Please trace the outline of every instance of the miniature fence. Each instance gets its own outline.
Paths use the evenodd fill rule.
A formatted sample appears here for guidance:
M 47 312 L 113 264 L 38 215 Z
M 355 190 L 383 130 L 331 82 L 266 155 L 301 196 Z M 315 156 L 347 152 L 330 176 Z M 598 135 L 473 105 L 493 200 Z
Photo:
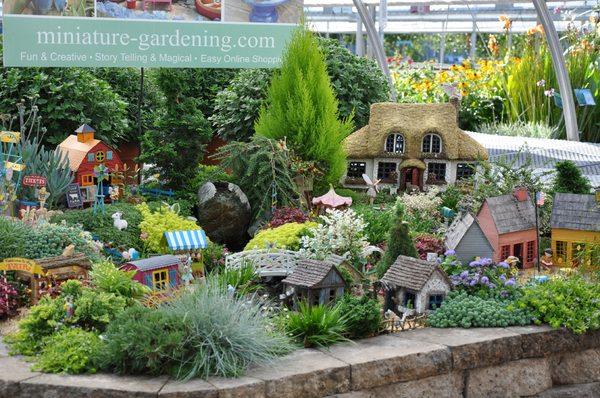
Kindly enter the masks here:
M 421 314 L 419 315 L 409 316 L 405 318 L 399 319 L 401 318 L 387 319 L 383 321 L 383 330 L 389 333 L 395 333 L 407 330 L 422 328 L 426 326 L 427 314 Z
M 144 195 L 148 195 L 153 197 L 155 198 L 166 197 L 170 198 L 175 196 L 175 192 L 171 189 L 167 190 L 158 189 L 154 188 L 146 188 L 142 186 L 141 188 L 140 186 L 140 193 Z

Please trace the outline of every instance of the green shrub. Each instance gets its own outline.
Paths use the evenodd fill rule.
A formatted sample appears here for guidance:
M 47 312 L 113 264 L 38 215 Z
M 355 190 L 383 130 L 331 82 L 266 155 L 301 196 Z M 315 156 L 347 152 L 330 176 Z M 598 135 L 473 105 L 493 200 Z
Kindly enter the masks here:
M 572 161 L 568 160 L 564 160 L 556 163 L 556 173 L 553 185 L 553 192 L 584 194 L 589 194 L 591 190 L 591 185 L 589 180 L 583 175 L 581 169 Z
M 557 138 L 558 134 L 558 128 L 554 126 L 550 126 L 539 122 L 529 122 L 517 121 L 513 123 L 501 123 L 497 122 L 489 123 L 485 123 L 476 130 L 481 133 L 498 135 L 503 136 L 534 137 L 537 138 Z
M 524 294 L 519 303 L 521 308 L 527 308 L 534 312 L 536 323 L 544 322 L 555 328 L 565 327 L 577 334 L 585 333 L 586 331 L 600 329 L 600 283 L 589 281 L 579 276 L 553 278 L 545 283 L 539 283 L 528 286 L 524 289 Z
M 216 274 L 219 283 L 223 286 L 232 286 L 240 296 L 250 293 L 257 290 L 260 286 L 255 282 L 258 282 L 259 278 L 258 274 L 256 273 L 255 266 L 251 261 L 245 261 L 237 268 L 225 268 Z
M 287 333 L 300 343 L 306 348 L 315 347 L 324 347 L 347 339 L 344 336 L 348 331 L 347 319 L 337 307 L 333 307 L 320 305 L 316 306 L 310 306 L 304 302 L 298 303 L 298 311 L 287 314 L 283 319 L 283 327 Z
M 70 226 L 80 226 L 103 242 L 112 242 L 114 247 L 123 247 L 124 249 L 135 248 L 139 250 L 143 247 L 142 241 L 140 239 L 140 224 L 142 220 L 142 215 L 135 205 L 127 203 L 105 204 L 106 212 L 102 213 L 93 214 L 93 209 L 89 208 L 81 210 L 69 210 L 52 218 L 52 223 L 59 223 L 63 221 Z M 127 220 L 128 226 L 126 229 L 120 231 L 114 227 L 114 221 L 111 216 L 116 212 L 122 212 L 122 219 Z
M 531 323 L 532 318 L 532 314 L 525 309 L 520 309 L 511 301 L 494 298 L 484 298 L 461 291 L 462 292 L 453 292 L 448 295 L 439 308 L 429 315 L 428 322 L 430 326 L 441 328 L 458 327 L 466 328 L 477 327 L 505 327 L 519 325 L 527 325 Z
M 285 51 L 280 71 L 276 72 L 272 78 L 265 106 L 261 110 L 259 117 L 255 125 L 256 134 L 276 140 L 286 139 L 286 144 L 303 160 L 316 162 L 326 175 L 316 181 L 316 185 L 325 186 L 329 183 L 337 183 L 346 170 L 346 157 L 342 147 L 342 140 L 353 130 L 352 117 L 340 120 L 337 100 L 332 89 L 323 54 L 319 48 L 316 36 L 307 29 L 297 28 Z
M 79 227 L 47 223 L 49 224 L 42 224 L 32 228 L 32 233 L 23 253 L 26 258 L 36 259 L 61 255 L 66 246 L 73 244 L 76 252 L 81 252 L 93 259 L 99 258 L 92 240 L 91 234 L 83 230 Z
M 268 331 L 266 320 L 262 315 L 260 306 L 244 299 L 230 296 L 225 287 L 212 277 L 208 277 L 206 284 L 200 285 L 192 292 L 187 292 L 155 310 L 131 309 L 123 313 L 111 323 L 105 335 L 106 345 L 100 357 L 104 368 L 113 369 L 119 373 L 148 373 L 156 375 L 168 373 L 179 379 L 198 377 L 206 378 L 213 375 L 225 377 L 240 376 L 251 364 L 263 364 L 290 350 L 291 346 L 285 337 Z
M 226 248 L 224 246 L 211 241 L 209 241 L 206 248 L 203 252 L 203 258 L 202 256 L 204 271 L 206 273 L 215 272 L 219 272 L 223 268 L 225 264 L 225 256 L 227 252 Z
M 157 210 L 152 211 L 148 204 L 144 203 L 137 206 L 142 215 L 143 220 L 140 224 L 140 230 L 147 235 L 145 242 L 145 247 L 152 253 L 167 253 L 169 250 L 164 239 L 164 232 L 170 231 L 189 230 L 196 230 L 200 229 L 196 223 L 183 217 L 166 206 L 161 204 Z
M 384 242 L 388 236 L 388 233 L 392 225 L 393 219 L 393 214 L 392 209 L 381 210 L 369 205 L 360 205 L 351 207 L 356 211 L 356 213 L 362 216 L 367 225 L 365 228 L 365 233 L 370 244 L 375 245 Z
M 398 256 L 401 255 L 417 258 L 418 254 L 413 242 L 409 234 L 408 224 L 404 221 L 404 204 L 398 200 L 395 206 L 395 213 L 391 221 L 392 225 L 388 232 L 388 236 L 387 240 L 388 246 L 384 255 L 384 256 L 377 266 L 377 272 L 380 277 L 382 277 L 390 266 L 394 263 Z
M 10 335 L 6 336 L 5 341 L 9 344 L 11 353 L 29 356 L 37 355 L 42 347 L 44 338 L 49 336 L 63 327 L 63 320 L 65 316 L 64 300 L 60 299 L 52 299 L 47 296 L 43 296 L 40 300 L 37 305 L 31 307 L 29 313 L 18 324 L 18 331 Z
M 92 373 L 96 373 L 96 368 L 94 364 L 96 357 L 100 351 L 101 341 L 97 334 L 77 328 L 71 329 L 64 329 L 46 339 L 40 355 L 31 369 L 49 373 L 63 373 L 76 374 L 85 372 Z
M 449 208 L 454 211 L 459 211 L 458 206 L 463 198 L 463 194 L 457 186 L 453 184 L 449 184 L 443 192 L 441 192 L 441 197 L 442 201 L 440 207 L 445 207 Z
M 377 300 L 372 299 L 367 296 L 358 297 L 347 294 L 339 301 L 337 306 L 340 313 L 345 314 L 347 326 L 347 334 L 350 339 L 358 339 L 368 337 L 377 334 L 381 329 L 382 318 L 381 311 L 381 307 Z
M 244 249 L 245 250 L 276 248 L 294 250 L 299 250 L 301 237 L 307 233 L 309 229 L 315 227 L 317 224 L 313 222 L 299 223 L 293 223 L 288 223 L 275 228 L 268 228 L 260 231 L 255 235 L 253 239 L 248 242 Z
M 194 348 L 187 345 L 186 328 L 184 318 L 172 313 L 158 309 L 152 309 L 140 306 L 134 306 L 127 309 L 117 316 L 109 325 L 104 335 L 105 342 L 99 354 L 98 359 L 100 368 L 121 374 L 148 374 L 153 375 L 172 374 L 176 372 L 179 363 L 183 361 L 186 352 Z
M 124 298 L 111 293 L 107 293 L 100 291 L 96 291 L 89 289 L 84 289 L 80 296 L 74 303 L 74 315 L 68 322 L 76 325 L 88 330 L 94 330 L 102 332 L 114 317 L 125 309 L 127 301 Z
M 135 271 L 123 271 L 116 268 L 114 264 L 108 261 L 102 261 L 94 264 L 90 273 L 90 278 L 92 286 L 106 293 L 111 293 L 129 300 L 142 298 L 151 289 L 133 279 Z

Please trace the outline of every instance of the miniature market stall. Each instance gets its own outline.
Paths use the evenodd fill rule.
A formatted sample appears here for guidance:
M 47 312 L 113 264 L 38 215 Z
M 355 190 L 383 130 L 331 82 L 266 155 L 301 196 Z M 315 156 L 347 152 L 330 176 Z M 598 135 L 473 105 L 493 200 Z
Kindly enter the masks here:
M 36 289 L 36 292 L 44 288 L 43 283 L 47 287 L 54 286 L 58 286 L 64 281 L 73 279 L 80 280 L 87 280 L 88 274 L 92 267 L 92 263 L 84 253 L 77 253 L 67 254 L 63 253 L 63 255 L 51 257 L 34 260 L 41 268 L 43 272 L 43 277 L 38 280 L 39 285 Z M 33 299 L 37 301 L 37 296 Z
M 116 186 L 123 183 L 113 175 L 107 175 L 108 180 L 108 184 L 100 184 L 104 192 L 97 192 L 98 180 L 95 174 L 95 169 L 99 166 L 103 166 L 107 168 L 109 172 L 118 169 L 123 169 L 123 163 L 115 150 L 100 140 L 94 138 L 95 130 L 86 124 L 84 124 L 75 131 L 76 135 L 69 135 L 63 142 L 59 144 L 58 149 L 69 159 L 70 167 L 74 174 L 74 182 L 81 186 L 81 191 L 84 203 L 93 203 L 96 199 L 97 194 L 109 197 L 109 188 L 114 185 Z
M 5 282 L 6 282 L 6 273 L 9 271 L 14 271 L 18 279 L 22 280 L 29 281 L 30 285 L 31 295 L 33 304 L 37 303 L 39 296 L 39 285 L 38 280 L 43 276 L 44 272 L 40 266 L 33 260 L 22 258 L 5 258 L 0 264 L 0 269 L 3 273 Z
M 493 258 L 494 254 L 494 248 L 484 233 L 476 218 L 472 214 L 467 212 L 457 216 L 449 227 L 445 235 L 445 248 L 448 250 L 454 250 L 458 260 L 465 264 L 467 264 L 472 261 L 477 257 Z
M 437 263 L 427 261 L 401 255 L 396 260 L 390 267 L 381 280 L 386 292 L 386 301 L 384 311 L 391 310 L 397 313 L 415 314 L 423 314 L 440 306 L 446 295 L 450 292 L 452 284 L 447 275 Z
M 162 291 L 174 288 L 180 285 L 179 269 L 182 264 L 180 259 L 173 255 L 162 255 L 140 260 L 127 262 L 120 267 L 121 270 L 129 271 L 134 270 L 135 272 L 133 279 L 143 284 L 156 291 Z
M 187 263 L 189 258 L 191 270 L 198 278 L 203 275 L 203 260 L 202 249 L 206 249 L 208 242 L 205 232 L 201 229 L 197 230 L 177 231 L 164 232 L 164 239 L 170 250 L 180 258 L 183 256 L 182 263 Z
M 492 245 L 494 252 L 493 261 L 498 262 L 503 261 L 512 256 L 519 259 L 520 267 L 527 268 L 533 267 L 537 256 L 537 233 L 535 221 L 535 208 L 525 187 L 517 187 L 512 194 L 503 195 L 486 199 L 477 214 L 477 220 L 488 240 Z
M 403 190 L 407 188 L 422 188 L 426 185 L 438 185 L 456 182 L 469 177 L 474 173 L 474 165 L 478 160 L 487 159 L 486 149 L 459 128 L 457 122 L 457 110 L 451 103 L 422 104 L 377 103 L 371 106 L 369 124 L 350 135 L 344 141 L 344 148 L 348 155 L 348 167 L 344 181 L 344 186 L 357 187 L 366 187 L 362 175 L 366 174 L 373 181 L 380 179 L 382 184 L 397 186 Z
M 289 297 L 293 295 L 296 301 L 301 301 L 305 300 L 309 305 L 324 305 L 329 303 L 342 296 L 346 288 L 346 284 L 341 274 L 333 263 L 329 262 L 310 259 L 302 259 L 297 265 L 290 276 L 282 281 L 286 287 L 286 296 Z
M 576 265 L 582 260 L 578 258 L 584 251 L 587 244 L 595 243 L 600 245 L 600 191 L 596 191 L 596 195 L 591 195 L 564 193 L 557 193 L 554 198 L 550 222 L 552 239 L 552 252 L 554 256 L 555 266 L 571 266 Z

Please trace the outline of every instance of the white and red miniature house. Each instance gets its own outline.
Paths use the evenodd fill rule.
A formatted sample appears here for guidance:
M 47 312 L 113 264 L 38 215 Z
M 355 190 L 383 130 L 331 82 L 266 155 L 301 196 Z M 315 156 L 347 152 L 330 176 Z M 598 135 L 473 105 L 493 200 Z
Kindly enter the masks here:
M 110 172 L 114 171 L 118 166 L 119 171 L 123 169 L 123 163 L 119 155 L 113 148 L 94 137 L 95 130 L 85 123 L 76 130 L 74 135 L 69 135 L 58 147 L 64 156 L 68 157 L 70 163 L 70 167 L 74 174 L 74 182 L 80 185 L 84 202 L 94 202 L 96 195 L 97 184 L 98 182 L 94 174 L 94 167 L 104 164 Z M 108 188 L 113 185 L 121 182 L 111 176 L 108 181 L 104 183 L 103 189 L 105 190 L 104 194 L 108 197 Z

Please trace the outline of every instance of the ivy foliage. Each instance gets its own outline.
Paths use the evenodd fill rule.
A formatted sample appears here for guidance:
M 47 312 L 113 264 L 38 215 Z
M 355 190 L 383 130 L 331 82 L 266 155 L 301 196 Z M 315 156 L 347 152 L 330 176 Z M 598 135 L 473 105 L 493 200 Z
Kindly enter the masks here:
M 318 42 L 313 33 L 300 27 L 295 32 L 283 56 L 282 69 L 273 76 L 265 106 L 261 110 L 255 129 L 257 134 L 269 138 L 280 140 L 285 138 L 288 146 L 303 160 L 315 162 L 325 173 L 324 178 L 319 181 L 320 185 L 337 182 L 345 171 L 346 165 L 346 157 L 341 144 L 342 140 L 353 130 L 352 118 L 339 119 L 338 102 L 334 95 L 326 67 L 324 56 L 318 46 Z
M 55 145 L 63 141 L 66 136 L 73 133 L 81 124 L 86 123 L 95 128 L 97 138 L 113 145 L 124 139 L 130 124 L 127 113 L 128 103 L 118 94 L 113 89 L 109 83 L 95 76 L 92 70 L 81 68 L 3 68 L 0 72 L 0 113 L 12 115 L 17 113 L 16 104 L 23 100 L 34 101 L 39 108 L 41 126 L 47 129 L 44 139 L 44 143 Z

